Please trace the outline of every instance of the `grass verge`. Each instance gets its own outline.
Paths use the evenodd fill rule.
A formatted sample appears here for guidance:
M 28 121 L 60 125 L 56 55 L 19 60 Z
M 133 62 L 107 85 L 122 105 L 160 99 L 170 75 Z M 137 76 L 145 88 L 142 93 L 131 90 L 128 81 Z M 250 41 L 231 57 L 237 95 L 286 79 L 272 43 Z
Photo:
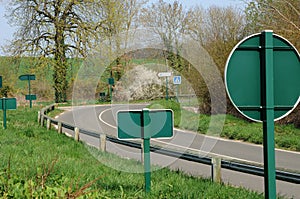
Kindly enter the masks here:
M 54 131 L 48 131 L 37 124 L 36 120 L 38 108 L 29 109 L 20 107 L 15 111 L 8 111 L 7 130 L 0 129 L 0 146 L 1 150 L 0 155 L 0 197 L 5 198 L 156 198 L 263 198 L 263 195 L 240 188 L 236 188 L 222 184 L 216 184 L 207 179 L 203 179 L 186 175 L 181 172 L 172 172 L 167 169 L 161 169 L 152 173 L 152 191 L 150 195 L 145 195 L 143 188 L 144 175 L 140 173 L 121 172 L 113 169 L 102 164 L 103 161 L 109 161 L 132 168 L 135 171 L 143 169 L 138 161 L 121 159 L 114 155 L 106 153 L 102 153 L 95 149 L 88 147 L 80 142 L 76 142 L 69 138 Z

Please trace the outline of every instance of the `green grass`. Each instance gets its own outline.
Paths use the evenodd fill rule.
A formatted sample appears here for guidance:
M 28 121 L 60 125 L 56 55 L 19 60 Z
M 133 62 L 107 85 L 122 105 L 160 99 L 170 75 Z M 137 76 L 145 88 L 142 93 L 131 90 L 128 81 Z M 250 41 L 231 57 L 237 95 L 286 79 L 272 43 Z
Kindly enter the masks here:
M 152 102 L 152 104 L 148 107 L 153 108 L 166 108 L 174 110 L 174 125 L 179 128 L 189 130 L 196 131 L 202 134 L 206 134 L 220 136 L 225 138 L 244 141 L 257 144 L 262 144 L 263 140 L 263 134 L 262 123 L 249 122 L 245 120 L 229 115 L 216 115 L 210 116 L 202 114 L 196 114 L 196 113 L 184 110 L 180 106 L 180 104 L 175 101 L 171 100 L 167 101 L 163 100 Z M 292 125 L 283 125 L 275 124 L 275 144 L 277 148 L 279 148 L 296 151 L 300 151 L 300 129 L 296 128 Z M 221 129 L 222 122 L 216 123 L 211 127 L 209 127 L 210 122 L 213 118 L 215 122 L 216 121 L 222 121 L 222 117 L 225 117 L 225 122 L 222 131 L 214 133 L 214 127 L 220 125 L 219 129 Z
M 123 172 L 106 166 L 108 162 L 124 167 L 133 171 L 140 171 L 144 168 L 138 161 L 121 159 L 114 155 L 107 153 L 101 153 L 97 149 L 91 148 L 83 144 L 54 131 L 48 131 L 37 124 L 37 112 L 40 107 L 35 107 L 32 109 L 21 107 L 14 111 L 8 111 L 8 121 L 6 130 L 0 129 L 0 198 L 70 198 L 82 195 L 78 198 L 172 198 L 263 198 L 263 195 L 240 188 L 236 188 L 221 184 L 216 184 L 207 179 L 198 178 L 185 175 L 181 172 L 172 172 L 167 169 L 160 169 L 152 173 L 152 193 L 146 196 L 143 190 L 143 185 L 144 177 L 142 173 Z

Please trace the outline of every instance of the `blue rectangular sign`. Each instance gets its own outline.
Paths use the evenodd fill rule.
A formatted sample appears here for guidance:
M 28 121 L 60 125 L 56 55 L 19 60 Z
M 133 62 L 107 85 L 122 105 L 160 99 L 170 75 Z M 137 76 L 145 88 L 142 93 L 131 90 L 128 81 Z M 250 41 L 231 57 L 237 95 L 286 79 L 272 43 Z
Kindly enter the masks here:
M 173 84 L 177 85 L 181 84 L 181 76 L 174 76 L 173 79 Z

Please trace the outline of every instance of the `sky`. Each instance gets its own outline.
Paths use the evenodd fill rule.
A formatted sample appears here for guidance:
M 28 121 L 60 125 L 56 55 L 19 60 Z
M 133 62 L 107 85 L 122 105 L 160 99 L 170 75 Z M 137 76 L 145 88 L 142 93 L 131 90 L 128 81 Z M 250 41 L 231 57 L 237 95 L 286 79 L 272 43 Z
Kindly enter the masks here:
M 10 0 L 0 0 L 0 46 L 2 46 L 8 43 L 8 41 L 13 39 L 13 34 L 15 30 L 15 28 L 10 26 L 8 23 L 7 19 L 5 17 L 6 7 L 9 1 Z M 199 5 L 205 8 L 207 8 L 213 5 L 226 7 L 229 6 L 243 7 L 244 4 L 242 0 L 178 0 L 184 7 L 188 8 L 192 7 L 196 5 Z M 175 1 L 173 0 L 164 0 L 165 2 L 172 3 Z M 159 0 L 150 0 L 150 2 L 156 2 Z M 0 55 L 4 54 L 3 53 L 0 47 Z

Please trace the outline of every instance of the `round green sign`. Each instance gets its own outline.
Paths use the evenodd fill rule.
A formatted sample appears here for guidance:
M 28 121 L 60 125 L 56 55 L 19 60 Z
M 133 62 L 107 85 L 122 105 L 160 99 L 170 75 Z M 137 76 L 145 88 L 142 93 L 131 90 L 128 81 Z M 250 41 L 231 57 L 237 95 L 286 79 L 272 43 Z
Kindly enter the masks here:
M 248 118 L 255 121 L 262 121 L 262 110 L 264 108 L 262 101 L 262 94 L 264 92 L 264 83 L 263 79 L 266 74 L 262 68 L 262 63 L 265 58 L 264 49 L 272 49 L 273 51 L 272 56 L 267 58 L 273 60 L 273 71 L 274 115 L 274 120 L 278 120 L 289 114 L 297 105 L 299 101 L 300 91 L 299 82 L 300 84 L 300 58 L 299 54 L 293 45 L 283 37 L 273 34 L 272 46 L 265 46 L 261 32 L 250 36 L 238 43 L 231 53 L 227 61 L 225 71 L 225 79 L 226 89 L 230 99 L 233 104 L 239 111 L 242 114 Z

